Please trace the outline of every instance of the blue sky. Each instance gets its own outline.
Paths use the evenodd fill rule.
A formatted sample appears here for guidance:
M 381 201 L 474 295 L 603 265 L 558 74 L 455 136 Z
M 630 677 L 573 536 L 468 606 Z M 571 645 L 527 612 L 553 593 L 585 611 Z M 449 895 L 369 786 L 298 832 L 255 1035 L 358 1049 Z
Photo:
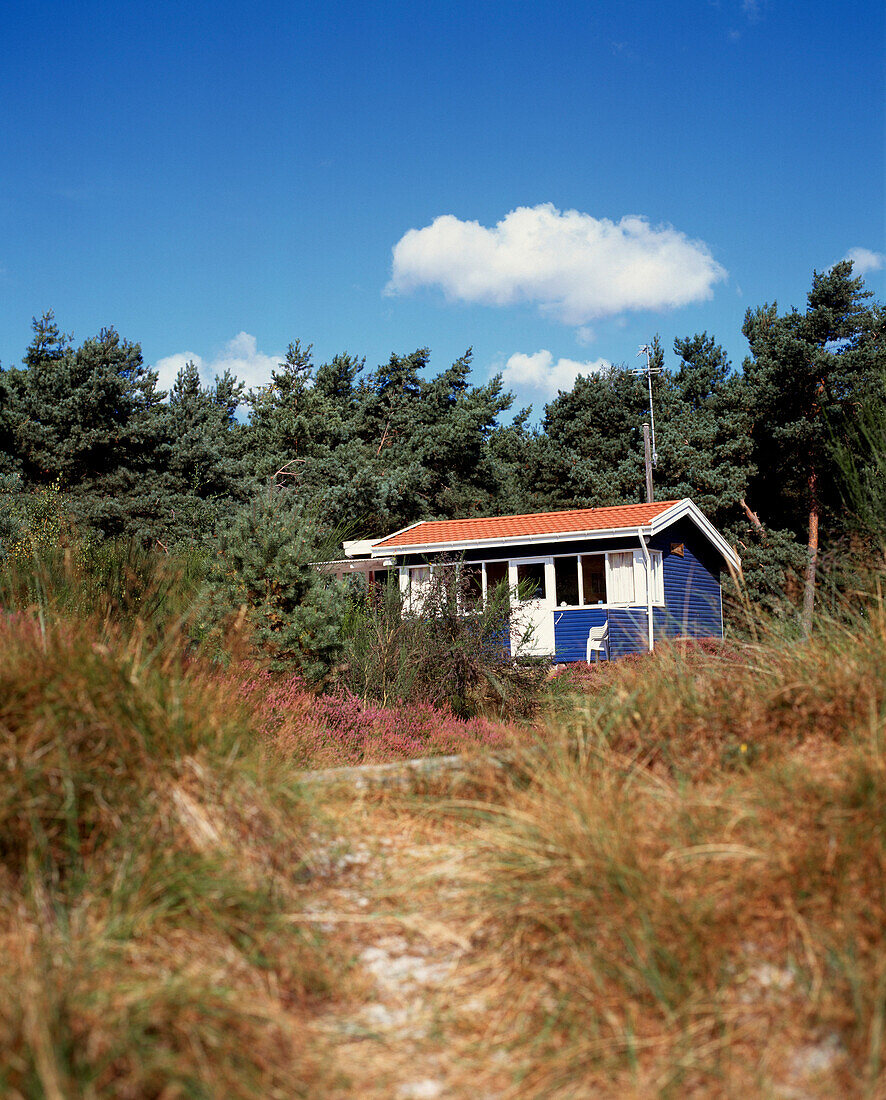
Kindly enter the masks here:
M 185 356 L 196 357 L 206 375 L 226 363 L 257 384 L 292 339 L 313 343 L 318 360 L 347 349 L 374 364 L 426 344 L 439 371 L 472 344 L 477 382 L 502 369 L 521 403 L 537 408 L 587 364 L 633 361 L 638 346 L 659 331 L 672 365 L 672 339 L 705 330 L 717 336 L 738 364 L 746 351 L 740 327 L 746 307 L 773 300 L 802 308 L 812 275 L 857 248 L 870 290 L 886 298 L 884 154 L 884 15 L 882 3 L 757 0 L 446 3 L 118 3 L 21 3 L 7 6 L 0 27 L 0 360 L 6 366 L 21 361 L 33 316 L 49 308 L 79 341 L 111 323 L 168 376 Z

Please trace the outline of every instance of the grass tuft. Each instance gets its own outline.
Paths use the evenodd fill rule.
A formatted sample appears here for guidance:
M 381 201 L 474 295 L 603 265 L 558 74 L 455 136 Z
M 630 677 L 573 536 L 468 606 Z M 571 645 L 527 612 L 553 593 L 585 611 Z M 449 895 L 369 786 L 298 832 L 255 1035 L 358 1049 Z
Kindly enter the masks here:
M 285 920 L 305 888 L 304 835 L 312 818 L 297 792 L 296 776 L 283 758 L 271 756 L 242 708 L 232 704 L 215 677 L 183 664 L 173 652 L 149 651 L 143 629 L 115 638 L 95 624 L 44 621 L 22 614 L 5 618 L 0 629 L 0 1040 L 4 1052 L 0 1088 L 3 1095 L 85 1097 L 311 1095 L 325 1072 L 308 1036 L 313 1007 L 331 994 L 347 971 L 347 955 Z
M 495 1026 L 527 1073 L 516 1092 L 521 1096 L 630 1095 L 763 1095 L 798 1088 L 806 1095 L 882 1095 L 886 1088 L 882 1039 L 886 1017 L 886 818 L 886 643 L 874 608 L 852 625 L 799 644 L 757 644 L 722 655 L 666 649 L 646 660 L 607 670 L 569 720 L 529 751 L 492 800 L 468 807 L 478 824 L 472 843 L 470 913 L 491 944 L 490 974 L 506 1005 Z

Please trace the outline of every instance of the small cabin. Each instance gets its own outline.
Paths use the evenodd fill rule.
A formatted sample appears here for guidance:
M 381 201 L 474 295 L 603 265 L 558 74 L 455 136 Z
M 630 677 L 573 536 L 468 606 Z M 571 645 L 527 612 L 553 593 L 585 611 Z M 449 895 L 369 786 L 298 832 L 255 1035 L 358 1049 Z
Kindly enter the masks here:
M 396 578 L 407 605 L 439 561 L 458 561 L 478 599 L 484 599 L 491 587 L 505 582 L 520 599 L 513 611 L 509 644 L 513 652 L 551 657 L 558 662 L 617 657 L 652 649 L 658 639 L 723 637 L 721 577 L 724 572 L 738 573 L 739 556 L 690 499 L 674 501 L 487 518 L 417 522 L 383 538 L 345 544 L 345 560 L 326 566 L 341 574 L 361 572 L 373 583 Z

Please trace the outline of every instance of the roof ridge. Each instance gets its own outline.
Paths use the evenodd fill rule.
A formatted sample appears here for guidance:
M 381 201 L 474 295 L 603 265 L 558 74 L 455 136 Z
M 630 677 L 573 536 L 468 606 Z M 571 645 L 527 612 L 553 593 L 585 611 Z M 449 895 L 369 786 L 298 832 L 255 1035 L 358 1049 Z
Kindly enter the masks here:
M 638 525 L 645 526 L 681 502 L 674 500 L 555 511 L 437 520 L 418 521 L 377 541 L 374 546 L 380 549 L 407 545 L 414 546 L 471 541 L 478 539 L 510 539 L 541 534 L 562 535 L 586 532 L 625 529 Z
M 638 502 L 626 504 L 595 506 L 584 508 L 556 509 L 530 513 L 514 513 L 499 515 L 488 515 L 441 519 L 428 519 L 416 521 L 408 527 L 416 527 L 423 524 L 440 523 L 466 523 L 490 521 L 501 521 L 511 519 L 527 519 L 536 517 L 557 515 L 559 516 L 590 512 L 597 512 L 654 506 L 669 507 L 680 502 L 681 497 L 666 501 Z M 386 537 L 392 537 L 399 530 Z

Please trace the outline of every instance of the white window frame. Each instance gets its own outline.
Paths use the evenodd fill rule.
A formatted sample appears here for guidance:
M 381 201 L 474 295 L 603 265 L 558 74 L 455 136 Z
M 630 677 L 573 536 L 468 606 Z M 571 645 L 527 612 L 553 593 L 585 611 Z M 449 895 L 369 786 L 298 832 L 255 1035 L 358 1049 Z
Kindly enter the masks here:
M 616 607 L 631 607 L 639 605 L 637 580 L 635 555 L 640 551 L 627 550 L 623 551 L 606 552 L 606 588 L 607 606 Z M 615 574 L 622 569 L 626 575 L 626 581 L 629 577 L 632 590 L 630 599 L 614 599 L 617 583 Z M 617 564 L 615 559 L 621 559 Z
M 556 581 L 554 558 L 574 558 L 578 576 L 579 603 L 562 609 L 601 609 L 647 606 L 646 568 L 642 550 L 630 548 L 625 550 L 580 552 L 550 556 L 499 558 L 476 561 L 467 560 L 460 564 L 481 566 L 482 599 L 484 606 L 488 597 L 489 583 L 487 573 L 487 565 L 502 563 L 506 565 L 509 584 L 512 588 L 516 575 L 516 566 L 527 561 L 545 561 L 545 578 L 549 606 L 560 608 L 556 601 Z M 585 599 L 581 559 L 590 556 L 603 556 L 605 565 L 606 600 L 602 603 L 586 603 Z M 630 603 L 611 600 L 612 587 L 612 557 L 617 554 L 631 555 L 633 571 L 634 595 Z M 660 550 L 649 550 L 652 567 L 652 603 L 656 608 L 665 606 L 663 578 L 663 555 Z M 411 611 L 419 612 L 418 600 L 413 597 L 412 570 L 429 569 L 428 576 L 436 570 L 434 562 L 424 565 L 407 566 L 400 569 L 400 584 L 406 606 Z
M 663 556 L 661 551 L 649 549 L 649 553 L 652 570 L 652 606 L 664 607 L 663 568 Z M 633 555 L 635 596 L 636 604 L 631 606 L 646 606 L 648 601 L 646 578 L 646 564 L 642 550 L 634 550 Z

